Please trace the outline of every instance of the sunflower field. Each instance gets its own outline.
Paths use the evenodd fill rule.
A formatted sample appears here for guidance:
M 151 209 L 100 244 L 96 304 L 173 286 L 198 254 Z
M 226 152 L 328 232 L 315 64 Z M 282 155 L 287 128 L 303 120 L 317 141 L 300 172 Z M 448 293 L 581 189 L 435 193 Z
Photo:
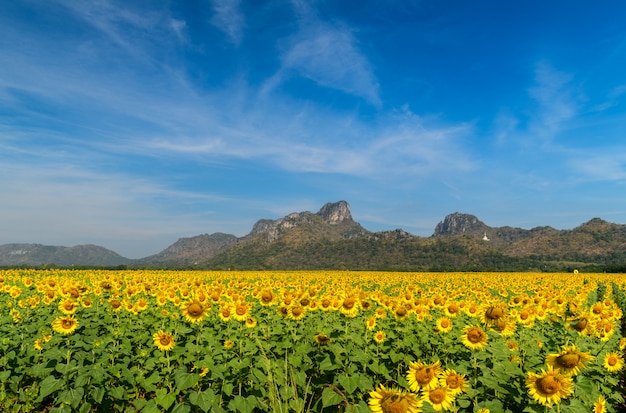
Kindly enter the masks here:
M 598 274 L 490 273 L 405 273 L 317 271 L 218 272 L 139 270 L 48 270 L 0 269 L 0 412 L 370 412 L 378 413 L 423 412 L 616 412 L 624 408 L 624 313 L 626 306 L 626 278 L 622 275 Z

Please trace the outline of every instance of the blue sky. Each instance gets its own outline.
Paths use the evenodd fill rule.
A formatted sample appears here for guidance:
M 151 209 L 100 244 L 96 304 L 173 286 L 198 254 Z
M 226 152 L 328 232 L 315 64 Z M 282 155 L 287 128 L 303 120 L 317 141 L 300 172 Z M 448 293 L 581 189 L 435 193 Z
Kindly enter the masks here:
M 316 211 L 327 202 L 349 201 L 354 219 L 371 231 L 401 228 L 416 235 L 430 236 L 436 224 L 453 211 L 472 213 L 489 225 L 528 228 L 545 225 L 569 230 L 594 217 L 626 224 L 626 3 L 619 1 L 376 1 L 261 1 L 209 0 L 199 1 L 19 0 L 0 3 L 0 243 L 24 242 L 57 245 L 98 244 L 133 259 L 157 253 L 180 238 L 219 231 L 244 236 L 259 218 L 275 219 L 296 211 Z

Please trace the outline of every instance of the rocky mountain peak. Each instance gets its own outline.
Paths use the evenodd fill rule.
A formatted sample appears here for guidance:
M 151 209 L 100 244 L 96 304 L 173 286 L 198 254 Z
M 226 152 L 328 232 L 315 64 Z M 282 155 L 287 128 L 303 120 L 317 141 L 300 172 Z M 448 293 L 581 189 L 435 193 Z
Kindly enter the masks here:
M 345 221 L 353 221 L 350 210 L 349 204 L 345 201 L 342 200 L 334 203 L 327 203 L 321 208 L 317 214 L 328 224 L 335 225 Z
M 481 233 L 490 229 L 490 227 L 485 224 L 473 215 L 456 212 L 446 216 L 442 222 L 439 222 L 435 228 L 434 235 L 451 235 L 474 234 Z

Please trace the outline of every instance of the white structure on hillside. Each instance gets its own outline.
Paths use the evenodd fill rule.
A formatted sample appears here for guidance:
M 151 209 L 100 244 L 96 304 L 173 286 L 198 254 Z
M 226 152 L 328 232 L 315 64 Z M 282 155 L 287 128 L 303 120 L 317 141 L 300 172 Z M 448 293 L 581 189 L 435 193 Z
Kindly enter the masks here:
M 487 235 L 485 231 L 484 233 L 484 236 L 482 238 L 483 241 L 490 241 L 490 240 Z

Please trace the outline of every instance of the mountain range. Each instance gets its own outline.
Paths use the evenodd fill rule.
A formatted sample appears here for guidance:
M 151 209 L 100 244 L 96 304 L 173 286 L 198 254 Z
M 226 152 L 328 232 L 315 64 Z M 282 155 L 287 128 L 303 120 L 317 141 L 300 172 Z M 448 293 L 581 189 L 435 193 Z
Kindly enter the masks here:
M 401 229 L 377 232 L 368 231 L 352 218 L 349 204 L 345 201 L 325 204 L 317 213 L 305 212 L 293 213 L 277 220 L 263 219 L 256 222 L 249 234 L 242 237 L 222 233 L 204 234 L 180 239 L 159 253 L 140 259 L 128 259 L 112 251 L 96 245 L 83 245 L 67 247 L 32 244 L 0 244 L 0 266 L 32 266 L 135 268 L 260 269 L 334 269 L 420 271 L 568 271 L 574 268 L 598 271 L 621 271 L 626 268 L 626 225 L 611 223 L 595 218 L 571 230 L 559 230 L 546 226 L 529 229 L 488 226 L 474 215 L 456 212 L 446 216 L 435 228 L 432 237 L 415 236 Z

